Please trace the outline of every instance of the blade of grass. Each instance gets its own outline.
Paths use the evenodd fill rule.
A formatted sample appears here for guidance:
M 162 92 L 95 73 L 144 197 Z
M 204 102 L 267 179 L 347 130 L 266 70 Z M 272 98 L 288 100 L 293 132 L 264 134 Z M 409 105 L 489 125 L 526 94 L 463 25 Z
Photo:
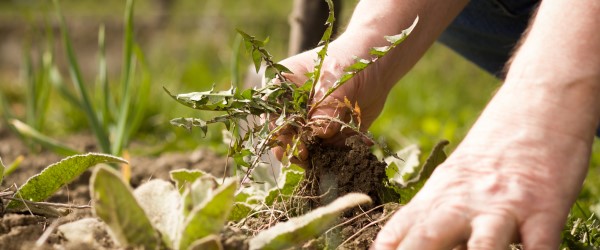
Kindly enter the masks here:
M 36 115 L 34 127 L 35 128 L 40 131 L 43 131 L 45 123 L 49 106 L 50 89 L 49 78 L 50 72 L 53 62 L 53 56 L 51 51 L 48 50 L 44 52 L 42 58 L 42 62 L 41 71 L 37 78 L 36 89 Z
M 53 51 L 54 45 L 54 35 L 46 14 L 44 13 L 46 42 L 45 43 L 45 49 L 42 55 L 40 65 L 40 72 L 37 76 L 36 81 L 36 94 L 35 99 L 36 109 L 34 129 L 35 128 L 40 131 L 43 131 L 49 107 L 49 101 L 51 89 L 50 82 L 50 75 L 54 60 L 54 55 Z
M 4 172 L 4 176 L 7 176 L 14 172 L 20 165 L 24 159 L 25 159 L 23 155 L 19 155 L 9 166 L 7 166 Z
M 51 70 L 50 68 L 49 76 L 50 82 L 69 103 L 75 107 L 82 107 L 82 105 L 78 98 L 77 98 L 65 84 L 61 75 L 58 69 L 55 65 L 52 65 Z
M 107 127 L 111 119 L 109 104 L 110 96 L 107 73 L 106 57 L 105 40 L 105 27 L 103 23 L 99 29 L 98 35 L 99 53 L 99 59 L 98 80 L 101 90 L 102 104 L 102 108 L 101 112 L 102 116 L 102 123 L 105 128 Z
M 18 132 L 18 133 L 27 138 L 31 138 L 44 146 L 50 149 L 58 154 L 65 156 L 69 156 L 81 153 L 76 150 L 71 148 L 49 137 L 44 135 L 30 126 L 16 119 L 12 119 L 8 121 Z
M 109 139 L 106 131 L 102 128 L 97 116 L 94 111 L 81 74 L 69 35 L 64 17 L 62 15 L 58 1 L 54 0 L 53 2 L 58 16 L 60 20 L 61 33 L 65 49 L 66 49 L 69 67 L 69 71 L 74 85 L 78 93 L 80 94 L 82 107 L 87 118 L 91 126 L 91 128 L 97 139 L 100 147 L 103 152 L 110 152 L 110 148 Z
M 134 51 L 137 59 L 140 63 L 141 81 L 139 86 L 136 92 L 138 97 L 136 101 L 134 102 L 137 106 L 133 109 L 134 113 L 130 122 L 130 125 L 125 135 L 124 145 L 127 145 L 131 137 L 141 126 L 144 116 L 146 112 L 146 108 L 148 103 L 148 97 L 150 96 L 151 84 L 151 78 L 148 64 L 142 51 L 140 47 L 136 45 L 134 48 Z
M 128 0 L 126 4 L 125 13 L 125 24 L 124 47 L 124 52 L 122 77 L 122 81 L 121 85 L 122 89 L 123 97 L 120 104 L 114 146 L 112 149 L 112 154 L 119 156 L 124 146 L 127 129 L 126 126 L 129 114 L 131 99 L 131 88 L 130 86 L 133 81 L 133 77 L 135 70 L 135 62 L 133 59 L 133 12 L 134 0 Z
M 33 69 L 33 65 L 30 51 L 31 51 L 30 45 L 26 45 L 23 57 L 25 58 L 24 64 L 27 85 L 26 88 L 26 111 L 25 120 L 27 124 L 33 125 L 35 122 L 36 112 L 35 108 L 37 106 L 35 102 L 36 90 L 35 77 L 35 73 Z

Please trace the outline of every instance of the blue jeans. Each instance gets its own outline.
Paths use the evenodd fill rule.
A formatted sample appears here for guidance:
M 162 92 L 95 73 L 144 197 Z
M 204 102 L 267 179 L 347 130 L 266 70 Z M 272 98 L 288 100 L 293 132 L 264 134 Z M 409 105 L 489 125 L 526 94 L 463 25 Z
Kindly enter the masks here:
M 438 41 L 444 44 L 483 69 L 499 78 L 504 78 L 505 74 L 504 66 L 511 56 L 517 44 L 528 25 L 530 19 L 539 4 L 540 0 L 471 0 L 465 8 L 441 35 Z M 597 136 L 600 137 L 600 127 L 597 131 Z

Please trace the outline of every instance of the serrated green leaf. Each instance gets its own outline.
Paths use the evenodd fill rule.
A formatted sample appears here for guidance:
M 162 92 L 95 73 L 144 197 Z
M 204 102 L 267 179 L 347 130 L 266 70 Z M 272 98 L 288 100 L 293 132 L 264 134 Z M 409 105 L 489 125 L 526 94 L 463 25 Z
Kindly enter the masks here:
M 195 208 L 186 219 L 184 225 L 180 240 L 177 242 L 178 249 L 186 249 L 192 242 L 212 234 L 218 234 L 222 228 L 233 206 L 234 200 L 234 194 L 237 188 L 237 180 L 233 179 L 229 179 L 216 190 L 215 189 L 214 195 L 210 198 Z
M 54 194 L 58 189 L 74 180 L 89 168 L 100 163 L 127 163 L 127 161 L 121 158 L 109 155 L 97 153 L 89 153 L 84 155 L 76 155 L 68 157 L 58 162 L 47 167 L 40 173 L 29 178 L 26 183 L 21 186 L 15 193 L 14 197 L 32 201 L 42 201 Z M 14 201 L 10 201 L 6 209 L 13 209 L 17 210 L 24 207 L 23 202 Z
M 369 60 L 358 58 L 356 58 L 355 63 L 350 66 L 345 70 L 348 71 L 359 71 L 364 69 L 372 62 Z
M 398 44 L 405 40 L 412 31 L 413 31 L 417 24 L 419 20 L 419 19 L 418 15 L 413 22 L 410 27 L 403 31 L 399 34 L 391 36 L 386 36 L 385 39 L 389 42 L 393 44 Z
M 195 118 L 189 118 L 179 117 L 181 118 L 176 118 L 171 120 L 170 122 L 172 125 L 184 128 L 188 130 L 190 130 L 194 127 L 196 127 L 200 128 L 204 136 L 205 135 L 206 135 L 208 131 L 207 122 L 201 119 Z
M 202 176 L 207 175 L 207 173 L 203 171 L 199 170 L 177 169 L 178 170 L 173 170 L 169 172 L 171 180 L 173 180 L 176 184 L 176 186 L 180 193 L 184 193 L 184 185 L 187 183 L 192 183 Z
M 403 31 L 399 34 L 394 36 L 385 36 L 386 40 L 392 44 L 385 47 L 375 47 L 370 50 L 370 54 L 376 57 L 369 59 L 357 59 L 358 62 L 344 70 L 347 72 L 339 79 L 327 91 L 311 108 L 312 109 L 319 106 L 326 98 L 342 86 L 359 72 L 363 70 L 385 55 L 394 48 L 398 45 L 405 40 L 412 31 L 418 22 L 418 16 L 411 26 L 407 29 Z
M 136 199 L 145 212 L 147 216 L 163 238 L 162 240 L 168 248 L 173 248 L 172 243 L 176 238 L 179 229 L 183 221 L 182 207 L 181 204 L 182 200 L 180 194 L 170 182 L 158 179 L 153 179 L 139 186 L 133 193 Z
M 385 55 L 391 48 L 390 46 L 384 46 L 380 47 L 374 47 L 370 49 L 370 54 L 376 56 L 380 56 L 380 57 Z
M 338 217 L 346 210 L 356 206 L 373 202 L 368 195 L 357 193 L 350 193 L 337 199 L 325 207 L 320 207 L 300 217 L 293 218 L 286 222 L 279 223 L 267 230 L 260 232 L 257 236 L 250 240 L 249 245 L 249 250 L 262 249 L 266 250 L 273 249 L 286 249 L 295 246 L 299 246 L 303 244 L 307 241 L 316 238 L 333 225 Z
M 145 212 L 134 196 L 130 188 L 122 179 L 116 171 L 107 167 L 101 166 L 96 168 L 92 176 L 90 185 L 91 189 L 91 195 L 94 202 L 93 211 L 95 215 L 101 219 L 107 224 L 121 246 L 126 247 L 142 247 L 146 249 L 156 249 L 162 245 L 161 239 L 158 232 L 153 226 Z

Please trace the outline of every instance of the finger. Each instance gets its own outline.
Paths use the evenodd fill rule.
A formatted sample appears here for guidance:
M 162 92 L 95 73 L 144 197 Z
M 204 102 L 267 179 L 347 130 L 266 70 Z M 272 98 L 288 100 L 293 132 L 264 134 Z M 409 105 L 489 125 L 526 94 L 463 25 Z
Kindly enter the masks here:
M 405 233 L 414 222 L 416 218 L 415 214 L 411 212 L 410 207 L 406 206 L 395 213 L 378 234 L 374 243 L 371 249 L 382 250 L 391 250 L 396 249 Z
M 472 232 L 467 244 L 468 250 L 476 250 L 480 249 L 491 250 L 495 249 L 499 250 L 508 249 L 509 244 L 515 240 L 517 227 L 516 219 L 512 218 L 505 218 L 507 217 L 496 214 L 485 214 L 477 216 L 471 223 Z
M 299 141 L 296 145 L 295 134 L 288 130 L 280 132 L 276 138 L 278 146 L 274 147 L 273 152 L 277 158 L 281 160 L 285 154 L 288 154 L 292 163 L 304 165 L 308 158 L 308 151 L 304 143 L 300 142 Z M 288 152 L 288 148 L 292 151 L 294 146 L 297 147 L 297 153 L 295 156 L 293 152 Z
M 445 209 L 433 212 L 426 220 L 419 224 L 415 225 L 409 230 L 397 249 L 429 249 L 433 250 L 440 249 L 451 249 L 457 246 L 464 244 L 470 234 L 471 228 L 467 215 L 458 209 Z
M 339 133 L 341 126 L 340 122 L 335 122 L 334 119 L 339 117 L 340 120 L 345 119 L 345 117 L 340 117 L 341 113 L 339 111 L 327 108 L 327 110 L 325 110 L 318 108 L 313 114 L 310 119 L 311 119 L 313 131 L 314 135 L 318 137 L 323 139 L 327 139 L 332 137 Z
M 554 214 L 537 214 L 528 218 L 523 224 L 520 229 L 522 242 L 524 249 L 558 249 L 560 244 L 560 239 L 561 231 L 565 222 L 566 215 Z

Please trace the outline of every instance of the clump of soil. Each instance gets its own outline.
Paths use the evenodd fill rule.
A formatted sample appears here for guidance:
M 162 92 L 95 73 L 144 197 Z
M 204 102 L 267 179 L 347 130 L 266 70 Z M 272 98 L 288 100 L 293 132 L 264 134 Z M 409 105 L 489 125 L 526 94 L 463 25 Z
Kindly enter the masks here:
M 373 205 L 378 205 L 382 203 L 381 197 L 382 193 L 386 188 L 383 182 L 386 174 L 385 171 L 386 166 L 385 162 L 378 160 L 376 156 L 371 153 L 369 146 L 365 144 L 359 136 L 354 136 L 347 139 L 345 147 L 338 147 L 320 144 L 310 146 L 309 151 L 311 159 L 311 165 L 305 170 L 306 183 L 308 187 L 306 196 L 311 197 L 318 197 L 321 199 L 312 199 L 311 206 L 312 208 L 327 204 L 339 197 L 352 192 L 359 192 L 369 195 L 373 201 Z

